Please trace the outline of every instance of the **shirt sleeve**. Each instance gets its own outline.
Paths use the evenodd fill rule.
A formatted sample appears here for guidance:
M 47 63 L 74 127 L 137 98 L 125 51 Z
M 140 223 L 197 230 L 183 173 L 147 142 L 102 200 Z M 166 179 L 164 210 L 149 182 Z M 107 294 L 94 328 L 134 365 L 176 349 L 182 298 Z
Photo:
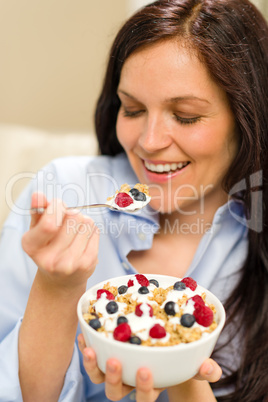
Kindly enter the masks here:
M 18 361 L 18 340 L 20 325 L 22 320 L 20 317 L 15 327 L 0 343 L 0 402 L 23 402 L 20 386 L 18 371 L 19 366 Z M 79 354 L 77 346 L 75 345 L 71 362 L 65 376 L 65 382 L 58 402 L 84 402 L 84 390 L 83 377 L 80 371 Z
M 23 250 L 21 244 L 21 239 L 24 232 L 29 228 L 30 220 L 30 216 L 23 212 L 29 209 L 32 186 L 29 186 L 22 195 L 17 206 L 17 211 L 11 213 L 2 230 L 0 241 L 0 353 L 0 402 L 22 402 L 22 398 L 19 377 L 18 340 L 20 327 L 23 317 L 31 287 L 36 273 L 37 268 L 35 264 L 26 254 Z M 80 369 L 79 356 L 78 348 L 75 344 L 71 362 L 65 376 L 65 382 L 59 400 L 61 402 L 84 402 L 84 386 L 83 376 Z

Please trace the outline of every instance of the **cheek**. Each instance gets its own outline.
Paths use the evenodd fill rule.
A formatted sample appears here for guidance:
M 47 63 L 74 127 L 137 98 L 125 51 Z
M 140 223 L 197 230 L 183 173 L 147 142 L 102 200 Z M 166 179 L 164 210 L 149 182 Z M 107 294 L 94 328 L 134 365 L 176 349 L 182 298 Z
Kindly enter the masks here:
M 237 143 L 235 135 L 232 127 L 230 127 L 230 130 L 221 130 L 219 124 L 218 128 L 203 127 L 195 133 L 188 145 L 192 152 L 193 157 L 203 157 L 211 159 L 221 160 L 224 156 L 228 159 L 233 158 L 235 153 L 237 149 Z
M 134 145 L 132 144 L 133 140 L 133 136 L 131 135 L 131 131 L 129 125 L 126 120 L 121 117 L 119 113 L 116 124 L 116 128 L 117 138 L 120 143 L 122 146 L 126 151 L 130 149 Z

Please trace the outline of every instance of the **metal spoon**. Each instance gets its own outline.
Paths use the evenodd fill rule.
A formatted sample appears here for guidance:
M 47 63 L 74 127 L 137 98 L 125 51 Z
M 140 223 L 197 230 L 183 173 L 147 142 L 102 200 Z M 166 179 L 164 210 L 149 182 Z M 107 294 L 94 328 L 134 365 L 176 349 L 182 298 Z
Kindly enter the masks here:
M 117 208 L 108 204 L 88 204 L 90 205 L 85 205 L 73 207 L 66 207 L 66 209 L 74 209 L 78 210 L 83 209 L 97 208 L 101 208 L 105 207 L 111 209 L 109 210 L 118 211 L 123 211 L 124 209 L 122 208 Z M 42 214 L 45 210 L 47 208 L 40 207 L 42 208 L 31 208 L 31 212 L 33 213 Z M 128 212 L 135 212 L 141 209 L 142 208 L 136 208 L 132 210 L 126 209 L 125 210 Z

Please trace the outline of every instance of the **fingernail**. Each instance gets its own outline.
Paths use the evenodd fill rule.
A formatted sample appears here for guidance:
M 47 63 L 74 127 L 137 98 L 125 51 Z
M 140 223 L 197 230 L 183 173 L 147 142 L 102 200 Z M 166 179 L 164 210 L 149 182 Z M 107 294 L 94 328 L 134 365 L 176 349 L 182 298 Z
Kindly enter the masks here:
M 145 370 L 140 370 L 140 371 L 139 375 L 141 380 L 143 381 L 147 381 L 149 377 L 148 372 Z
M 90 362 L 88 361 L 92 360 L 92 356 L 90 355 L 86 352 L 84 352 L 84 355 L 83 353 L 85 361 Z
M 108 363 L 107 366 L 107 370 L 108 368 L 109 372 L 114 373 L 116 370 L 116 365 L 112 363 Z
M 213 366 L 211 364 L 207 364 L 206 373 L 206 375 L 208 375 L 212 374 L 213 370 Z

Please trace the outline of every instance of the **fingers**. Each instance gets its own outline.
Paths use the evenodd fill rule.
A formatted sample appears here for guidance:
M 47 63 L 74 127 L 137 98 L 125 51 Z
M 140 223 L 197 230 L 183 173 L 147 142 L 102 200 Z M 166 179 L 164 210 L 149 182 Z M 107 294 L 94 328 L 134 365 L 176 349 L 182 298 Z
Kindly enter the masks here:
M 85 272 L 89 270 L 94 270 L 97 263 L 99 236 L 98 230 L 94 223 L 90 218 L 80 214 L 68 215 L 72 212 L 68 212 L 60 229 L 53 242 L 48 245 L 45 257 L 49 256 L 53 261 L 53 265 L 56 266 L 58 271 L 67 274 L 71 274 L 77 270 Z
M 113 401 L 117 401 L 122 399 L 124 395 L 130 392 L 131 388 L 126 393 L 122 383 L 122 369 L 120 363 L 115 359 L 109 359 L 106 364 L 105 389 L 106 396 L 111 400 Z
M 153 382 L 153 377 L 149 369 L 148 369 L 144 367 L 139 369 L 136 376 L 136 401 L 139 402 L 155 402 L 159 395 L 162 390 L 158 389 L 154 389 Z
M 94 250 L 98 250 L 99 242 L 99 231 L 92 220 L 90 218 L 83 216 L 83 222 L 81 223 L 77 233 L 71 245 L 70 250 L 75 261 L 77 265 L 82 269 L 86 270 L 88 267 L 97 265 L 97 253 L 91 252 Z
M 120 363 L 115 359 L 108 359 L 106 366 L 106 374 L 100 371 L 97 365 L 96 355 L 93 349 L 86 347 L 86 345 L 82 334 L 78 334 L 78 344 L 79 348 L 83 355 L 83 361 L 85 369 L 90 379 L 93 383 L 97 384 L 105 382 L 105 392 L 108 399 L 112 401 L 119 401 L 134 388 L 122 384 L 122 369 Z
M 62 224 L 65 213 L 65 208 L 63 204 L 60 200 L 54 200 L 51 204 L 50 203 L 41 215 L 37 217 L 33 216 L 30 230 L 26 234 L 23 238 L 23 245 L 27 249 L 24 251 L 31 253 L 37 248 L 43 247 L 49 243 L 55 236 L 59 231 Z
M 79 334 L 78 339 L 78 344 L 79 348 L 83 355 L 83 361 L 84 367 L 90 379 L 93 383 L 98 384 L 103 383 L 105 380 L 105 375 L 99 369 L 97 365 L 97 362 L 96 355 L 93 349 L 86 347 L 86 345 L 82 334 Z
M 205 380 L 209 382 L 217 382 L 220 378 L 222 374 L 222 371 L 219 365 L 212 359 L 206 359 L 199 369 L 199 373 L 195 376 L 195 379 L 201 380 Z
M 47 206 L 42 214 L 37 216 L 32 216 L 32 224 L 30 230 L 22 237 L 22 244 L 23 248 L 39 267 L 51 272 L 62 272 L 65 274 L 70 274 L 77 270 L 84 271 L 94 270 L 97 263 L 99 236 L 98 231 L 92 219 L 80 213 L 76 210 L 68 210 L 61 200 L 55 200 L 48 205 L 46 199 L 43 194 L 35 193 L 32 198 L 32 206 L 35 207 Z
M 89 348 L 85 348 L 83 352 L 84 360 L 84 366 L 92 382 L 96 384 L 103 383 L 105 379 L 105 375 L 99 369 L 97 365 L 97 361 L 95 353 L 93 349 Z
M 104 375 L 99 369 L 97 365 L 96 355 L 93 349 L 86 347 L 86 345 L 82 334 L 79 334 L 78 339 L 78 344 L 84 359 L 84 366 L 92 382 L 97 384 L 105 382 L 105 392 L 108 399 L 112 401 L 118 401 L 133 390 L 133 388 L 122 383 L 122 368 L 120 363 L 118 360 L 111 358 L 107 360 L 106 367 L 106 374 Z M 153 378 L 149 369 L 145 368 L 140 368 L 137 373 L 136 378 L 136 402 L 152 402 L 156 401 L 159 395 L 162 390 L 157 390 L 153 388 Z
M 55 256 L 55 262 L 60 270 L 63 269 L 66 273 L 70 273 L 78 268 L 85 268 L 94 263 L 90 257 L 97 255 L 92 251 L 97 250 L 98 241 L 98 237 L 94 230 L 95 226 L 93 221 L 88 217 L 83 215 L 77 211 L 73 210 L 68 210 L 66 212 L 61 226 L 55 234 L 53 239 L 48 246 L 47 250 L 51 256 Z M 84 253 L 89 247 L 91 253 L 88 260 L 85 265 L 85 258 L 81 259 Z M 83 267 L 81 266 L 81 262 L 83 262 Z

